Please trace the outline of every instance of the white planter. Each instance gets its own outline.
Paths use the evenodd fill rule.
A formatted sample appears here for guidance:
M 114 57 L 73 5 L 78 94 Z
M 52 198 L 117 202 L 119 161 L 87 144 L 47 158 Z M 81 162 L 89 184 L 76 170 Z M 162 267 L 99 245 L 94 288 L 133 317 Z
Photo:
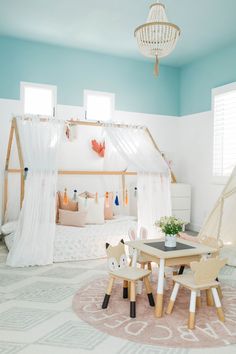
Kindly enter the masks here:
M 176 235 L 167 235 L 166 233 L 165 238 L 165 247 L 171 248 L 175 248 L 176 246 Z

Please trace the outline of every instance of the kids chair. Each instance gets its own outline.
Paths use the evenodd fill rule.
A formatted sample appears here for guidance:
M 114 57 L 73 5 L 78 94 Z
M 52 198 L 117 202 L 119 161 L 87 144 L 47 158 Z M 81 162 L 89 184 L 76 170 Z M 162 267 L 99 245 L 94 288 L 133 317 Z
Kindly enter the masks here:
M 197 237 L 188 235 L 184 233 L 180 233 L 179 236 L 184 239 L 189 240 L 193 242 L 200 243 L 207 246 L 214 248 L 216 251 L 213 253 L 207 255 L 207 258 L 211 258 L 218 257 L 220 253 L 220 249 L 223 247 L 223 243 L 221 239 L 219 239 L 212 237 L 207 236 L 203 237 Z M 210 306 L 214 306 L 214 300 L 212 294 L 212 292 L 208 289 L 207 291 L 206 289 L 207 305 Z M 220 285 L 220 283 L 217 288 L 218 293 L 221 300 L 223 297 L 222 291 Z M 200 297 L 199 296 L 197 303 L 200 307 L 201 301 Z M 182 266 L 183 270 L 186 267 Z M 218 281 L 218 278 L 215 279 Z
M 108 258 L 109 276 L 109 280 L 107 290 L 103 301 L 102 308 L 103 309 L 107 308 L 112 290 L 113 284 L 116 279 L 119 279 L 123 281 L 123 298 L 128 298 L 128 285 L 130 282 L 130 317 L 135 319 L 136 315 L 136 281 L 143 279 L 145 285 L 150 306 L 155 306 L 152 290 L 148 277 L 150 275 L 150 271 L 148 270 L 127 266 L 127 261 L 125 251 L 124 242 L 122 239 L 117 246 L 112 246 L 106 242 L 106 249 Z
M 221 302 L 218 294 L 217 289 L 219 282 L 214 279 L 216 279 L 221 268 L 226 264 L 226 260 L 221 260 L 218 258 L 211 258 L 209 259 L 203 259 L 199 262 L 191 262 L 190 267 L 193 273 L 191 274 L 182 275 L 174 276 L 173 279 L 175 283 L 170 299 L 167 310 L 167 314 L 171 314 L 173 309 L 180 285 L 181 285 L 191 290 L 191 294 L 189 310 L 188 327 L 190 329 L 195 329 L 195 318 L 196 300 L 200 295 L 200 290 L 207 290 L 212 292 L 213 297 L 217 311 L 217 313 L 219 320 L 224 321 L 224 314 L 221 306 Z

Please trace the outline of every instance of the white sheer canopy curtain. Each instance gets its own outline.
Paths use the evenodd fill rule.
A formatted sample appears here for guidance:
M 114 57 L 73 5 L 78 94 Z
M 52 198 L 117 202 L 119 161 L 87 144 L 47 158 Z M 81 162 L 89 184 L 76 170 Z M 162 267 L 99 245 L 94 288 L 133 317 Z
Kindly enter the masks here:
M 169 167 L 163 158 L 161 154 L 155 147 L 145 127 L 133 127 L 135 126 L 118 127 L 111 124 L 107 124 L 104 129 L 108 140 L 127 164 L 130 170 L 132 169 L 138 172 L 137 180 L 138 194 L 138 203 L 137 207 L 138 211 L 138 225 L 147 228 L 150 237 L 155 237 L 159 235 L 158 231 L 154 226 L 155 221 L 159 219 L 163 216 L 167 216 L 171 215 L 171 208 L 170 185 L 171 180 Z
M 40 117 L 18 117 L 17 122 L 25 167 L 29 167 L 25 187 L 25 194 L 22 208 L 20 214 L 17 228 L 14 239 L 14 243 L 8 255 L 7 261 L 7 265 L 17 267 L 52 264 L 53 260 L 53 256 L 55 229 L 55 201 L 58 166 L 58 156 L 59 148 L 62 132 L 62 122 L 52 118 L 42 120 Z

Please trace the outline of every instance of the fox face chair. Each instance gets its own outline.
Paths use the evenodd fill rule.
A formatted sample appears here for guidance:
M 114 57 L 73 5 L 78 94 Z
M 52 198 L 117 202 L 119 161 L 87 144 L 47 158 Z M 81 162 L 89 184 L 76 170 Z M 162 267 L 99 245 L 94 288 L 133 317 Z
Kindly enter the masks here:
M 108 243 L 106 243 L 106 251 L 108 259 L 108 267 L 110 271 L 116 271 L 119 269 L 121 269 L 127 266 L 127 259 L 125 251 L 124 241 L 122 239 L 118 244 L 117 246 L 112 246 Z
M 155 306 L 151 286 L 148 277 L 150 273 L 150 270 L 140 269 L 135 267 L 131 267 L 127 265 L 127 259 L 126 257 L 124 241 L 122 239 L 116 246 L 112 246 L 106 242 L 106 249 L 108 260 L 107 264 L 109 269 L 109 280 L 107 290 L 103 301 L 102 308 L 103 309 L 107 308 L 115 279 L 119 279 L 123 281 L 123 298 L 128 298 L 128 285 L 130 282 L 130 317 L 135 319 L 136 315 L 136 281 L 143 279 L 145 285 L 150 306 Z

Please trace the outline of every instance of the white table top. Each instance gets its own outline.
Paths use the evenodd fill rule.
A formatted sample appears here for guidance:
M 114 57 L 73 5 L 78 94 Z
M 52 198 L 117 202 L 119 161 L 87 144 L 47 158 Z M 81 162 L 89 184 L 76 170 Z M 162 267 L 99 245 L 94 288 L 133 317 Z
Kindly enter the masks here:
M 162 251 L 162 250 L 147 245 L 147 243 L 162 242 L 165 240 L 163 239 L 153 239 L 141 240 L 125 242 L 125 244 L 129 246 L 145 253 L 146 254 L 162 259 L 168 259 L 172 258 L 192 256 L 196 255 L 200 255 L 217 252 L 217 249 L 195 242 L 185 240 L 178 238 L 177 239 L 177 243 L 179 243 L 187 245 L 194 247 L 194 248 L 179 250 Z

